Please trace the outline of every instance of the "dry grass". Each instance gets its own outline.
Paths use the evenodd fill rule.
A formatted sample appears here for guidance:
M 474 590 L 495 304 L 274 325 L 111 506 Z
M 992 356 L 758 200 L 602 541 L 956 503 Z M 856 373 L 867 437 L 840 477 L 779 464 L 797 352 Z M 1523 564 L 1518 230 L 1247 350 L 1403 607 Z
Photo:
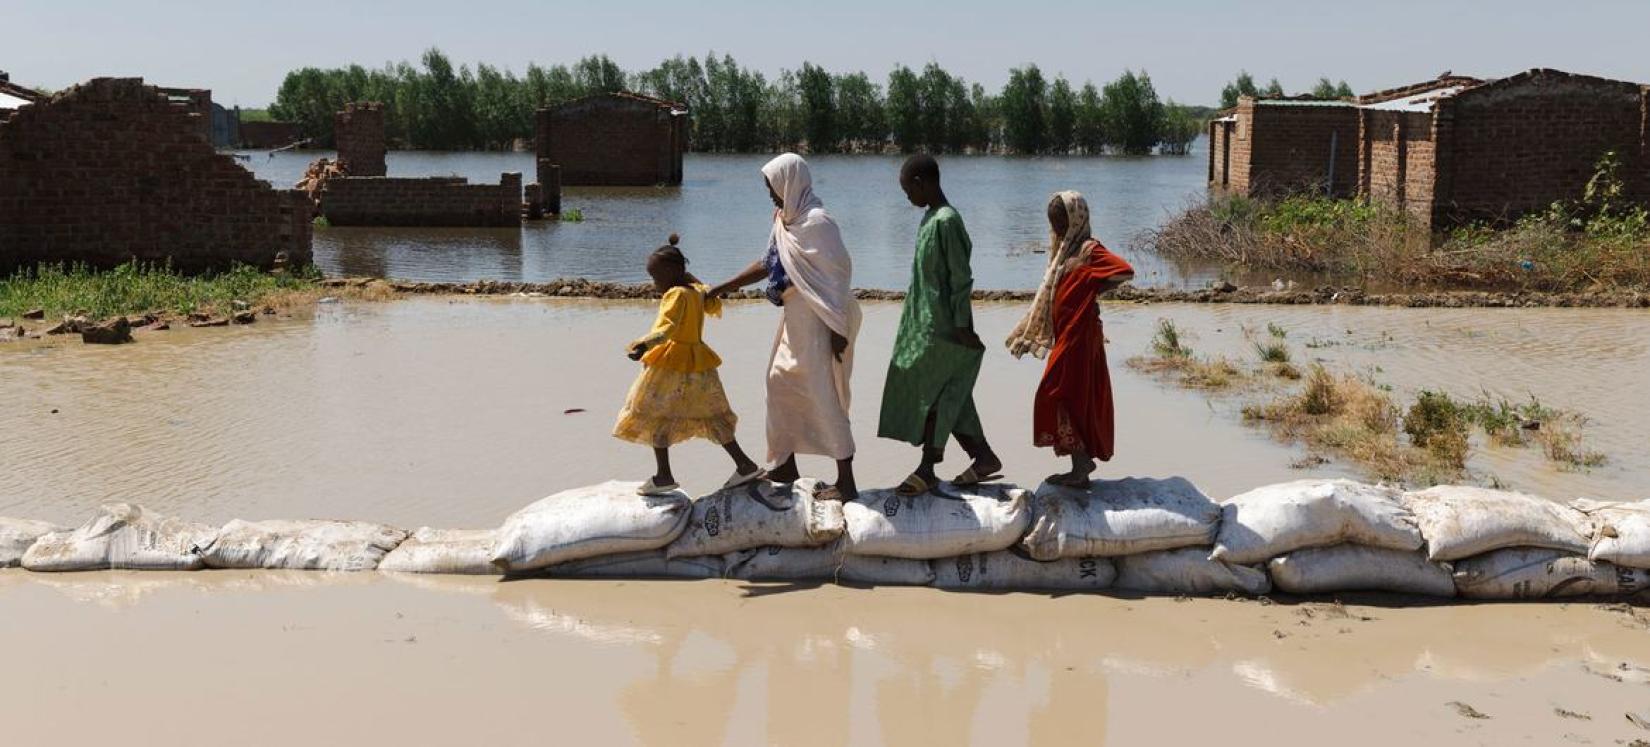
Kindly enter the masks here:
M 1582 292 L 1624 288 L 1650 288 L 1650 230 L 1632 220 L 1586 221 L 1559 210 L 1499 227 L 1474 226 L 1436 235 L 1414 224 L 1405 213 L 1357 201 L 1301 197 L 1270 201 L 1231 197 L 1194 205 L 1143 237 L 1148 247 L 1171 259 L 1216 263 L 1230 267 L 1328 275 L 1343 281 L 1424 289 Z
M 1233 362 L 1223 357 L 1210 359 L 1198 356 L 1188 345 L 1184 334 L 1170 319 L 1160 319 L 1152 343 L 1152 355 L 1132 357 L 1125 362 L 1132 368 L 1172 380 L 1183 387 L 1204 390 L 1227 390 L 1247 381 L 1248 375 Z
M 1608 460 L 1603 453 L 1584 447 L 1582 432 L 1586 420 L 1581 416 L 1565 412 L 1557 417 L 1544 422 L 1534 438 L 1541 444 L 1545 456 L 1564 470 L 1583 470 L 1603 465 Z
M 1334 375 L 1320 365 L 1313 365 L 1300 391 L 1242 409 L 1245 422 L 1267 426 L 1279 440 L 1304 444 L 1312 453 L 1332 455 L 1351 461 L 1378 480 L 1432 484 L 1458 477 L 1464 468 L 1465 453 L 1441 453 L 1404 442 L 1400 437 L 1401 413 L 1388 395 L 1367 381 L 1351 375 Z

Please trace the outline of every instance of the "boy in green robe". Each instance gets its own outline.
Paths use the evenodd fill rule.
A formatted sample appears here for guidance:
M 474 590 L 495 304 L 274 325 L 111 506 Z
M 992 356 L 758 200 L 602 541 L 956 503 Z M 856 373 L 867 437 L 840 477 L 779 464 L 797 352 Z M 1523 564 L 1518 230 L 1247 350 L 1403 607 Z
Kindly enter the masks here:
M 907 496 L 928 492 L 939 484 L 934 465 L 942 460 L 946 441 L 953 436 L 974 461 L 952 484 L 973 485 L 1000 477 L 1001 461 L 987 443 L 971 393 L 986 349 L 973 328 L 971 302 L 973 281 L 970 263 L 971 243 L 960 214 L 949 204 L 941 187 L 938 163 L 930 156 L 921 153 L 904 162 L 898 181 L 911 203 L 926 210 L 919 228 L 910 287 L 906 296 L 882 400 L 878 435 L 922 447 L 921 463 L 896 491 Z

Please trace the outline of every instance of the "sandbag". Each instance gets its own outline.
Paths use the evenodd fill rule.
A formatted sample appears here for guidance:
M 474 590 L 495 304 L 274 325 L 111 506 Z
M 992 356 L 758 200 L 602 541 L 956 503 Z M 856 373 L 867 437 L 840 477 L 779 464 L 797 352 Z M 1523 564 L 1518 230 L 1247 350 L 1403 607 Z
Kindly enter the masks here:
M 1589 559 L 1635 568 L 1650 569 L 1650 500 L 1635 502 L 1609 502 L 1582 499 L 1572 502 L 1571 506 L 1587 515 L 1596 528 L 1594 541 L 1588 552 Z
M 1479 599 L 1537 599 L 1601 595 L 1625 595 L 1638 592 L 1650 585 L 1650 571 L 1619 566 L 1609 563 L 1592 561 L 1583 556 L 1559 550 L 1536 548 L 1507 548 L 1455 562 L 1454 580 L 1460 597 Z
M 1038 489 L 1034 502 L 1035 524 L 1022 542 L 1028 554 L 1036 560 L 1099 556 L 1115 556 L 1192 546 L 1206 547 L 1213 541 L 1220 517 L 1220 507 L 1183 477 L 1161 479 L 1133 478 L 1094 481 L 1088 490 L 1044 484 Z
M 384 557 L 378 566 L 379 571 L 409 573 L 440 574 L 493 575 L 500 573 L 500 569 L 491 563 L 492 552 L 497 542 L 498 531 L 490 529 L 437 529 L 424 527 L 419 529 Z
M 697 579 L 718 578 L 723 577 L 724 565 L 721 556 L 702 556 L 675 558 L 667 558 L 663 550 L 650 550 L 593 557 L 552 565 L 542 571 L 544 576 L 568 578 Z
M 0 517 L 0 568 L 19 566 L 24 553 L 43 535 L 62 530 L 50 523 L 41 521 Z
M 210 544 L 202 548 L 201 555 L 206 567 L 222 569 L 262 569 L 363 571 L 375 569 L 386 553 L 401 543 L 408 536 L 405 530 L 371 522 L 320 520 L 282 520 L 248 521 L 236 519 L 225 525 Z
M 1123 590 L 1167 594 L 1206 594 L 1232 592 L 1259 595 L 1270 592 L 1271 584 L 1264 570 L 1248 566 L 1236 565 L 1209 559 L 1207 548 L 1182 548 L 1178 549 L 1123 556 L 1115 559 L 1117 574 L 1113 586 Z
M 1212 558 L 1238 564 L 1261 563 L 1296 550 L 1347 543 L 1370 547 L 1409 551 L 1419 549 L 1424 541 L 1411 512 L 1405 507 L 1399 490 L 1340 479 L 1332 480 L 1302 480 L 1261 487 L 1233 497 L 1221 505 L 1221 519 Z
M 1268 569 L 1272 584 L 1280 591 L 1297 594 L 1319 594 L 1358 591 L 1380 591 L 1440 597 L 1454 597 L 1456 590 L 1451 570 L 1447 565 L 1429 561 L 1420 549 L 1400 550 L 1348 544 L 1302 549 L 1271 560 Z
M 28 570 L 45 572 L 114 569 L 157 570 L 197 570 L 204 566 L 198 550 L 211 543 L 217 532 L 215 527 L 158 514 L 131 503 L 112 503 L 101 506 L 96 516 L 74 530 L 43 535 L 23 554 L 22 566 Z
M 755 581 L 811 581 L 842 582 L 872 585 L 903 585 L 926 586 L 934 581 L 935 574 L 928 561 L 899 558 L 853 555 L 843 552 L 840 542 L 828 546 L 815 548 L 786 548 L 774 547 L 751 549 L 730 554 L 725 557 L 726 575 L 730 578 Z
M 786 492 L 785 485 L 759 481 L 729 490 L 723 490 L 694 500 L 686 529 L 665 549 L 668 557 L 718 555 L 765 546 L 812 547 L 827 544 L 841 536 L 846 527 L 841 502 L 815 500 L 818 480 L 805 479 L 795 482 Z
M 498 541 L 490 560 L 504 572 L 521 573 L 579 559 L 663 548 L 680 534 L 689 519 L 691 500 L 679 490 L 662 496 L 637 496 L 638 483 L 612 481 L 598 485 L 564 491 L 537 501 L 507 518 L 499 533 Z
M 954 590 L 1008 591 L 1012 590 L 1077 591 L 1094 591 L 1109 587 L 1116 575 L 1112 561 L 1106 558 L 1066 558 L 1045 562 L 1023 557 L 1014 550 L 960 556 L 932 561 L 936 587 Z
M 945 496 L 928 493 L 913 497 L 901 497 L 891 490 L 863 491 L 859 501 L 845 505 L 846 533 L 845 551 L 850 554 L 919 559 L 931 559 L 1006 549 L 1020 539 L 1030 522 L 1027 490 L 1005 486 L 982 486 L 963 488 L 945 485 Z
M 1405 495 L 1405 503 L 1412 511 L 1427 545 L 1429 559 L 1436 561 L 1456 560 L 1507 547 L 1537 547 L 1563 550 L 1585 555 L 1590 545 L 1592 527 L 1586 516 L 1573 508 L 1522 493 L 1464 486 L 1439 486 Z

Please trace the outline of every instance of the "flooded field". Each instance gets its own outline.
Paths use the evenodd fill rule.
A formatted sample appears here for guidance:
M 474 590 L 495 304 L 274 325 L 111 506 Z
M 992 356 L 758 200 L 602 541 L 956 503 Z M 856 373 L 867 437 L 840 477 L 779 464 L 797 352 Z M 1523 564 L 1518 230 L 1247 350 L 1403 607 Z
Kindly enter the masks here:
M 286 572 L 40 574 L 0 569 L 0 713 L 18 744 L 50 742 L 72 721 L 78 740 L 181 744 L 208 732 L 240 745 L 395 740 L 447 744 L 519 738 L 525 732 L 582 743 L 978 744 L 1321 743 L 1622 743 L 1650 737 L 1627 716 L 1650 717 L 1650 615 L 1597 604 L 1430 604 L 1355 594 L 1339 604 L 1013 593 L 972 595 L 925 589 L 816 587 L 733 582 L 535 581 Z M 635 369 L 621 346 L 648 326 L 655 308 L 644 302 L 433 298 L 318 308 L 313 317 L 238 328 L 148 333 L 130 347 L 21 343 L 0 349 L 0 514 L 79 523 L 102 501 L 128 500 L 194 519 L 333 517 L 452 527 L 491 526 L 530 501 L 565 487 L 648 473 L 649 454 L 606 435 Z M 1588 472 L 1560 472 L 1533 450 L 1477 448 L 1473 472 L 1553 497 L 1643 498 L 1650 486 L 1650 398 L 1628 394 L 1650 362 L 1643 312 L 1619 311 L 1159 306 L 1111 305 L 1104 310 L 1118 401 L 1119 454 L 1101 476 L 1185 474 L 1217 499 L 1269 481 L 1357 472 L 1336 462 L 1304 472 L 1289 467 L 1299 453 L 1238 422 L 1239 395 L 1208 400 L 1127 369 L 1121 360 L 1146 350 L 1158 318 L 1174 319 L 1200 353 L 1251 356 L 1243 329 L 1284 328 L 1298 359 L 1369 373 L 1403 395 L 1421 387 L 1538 398 L 1592 417 L 1588 439 L 1610 462 Z M 1058 466 L 1051 454 L 1029 448 L 1029 402 L 1041 365 L 991 350 L 977 391 L 988 434 L 1008 462 L 1008 478 L 1030 484 Z M 747 447 L 763 452 L 762 375 L 776 310 L 758 302 L 736 304 L 708 329 Z M 868 304 L 853 405 L 862 485 L 894 484 L 912 465 L 914 450 L 872 436 L 898 305 Z M 711 489 L 727 472 L 719 449 L 696 443 L 676 449 L 676 470 L 690 492 Z M 978 305 L 982 336 L 996 340 L 1014 323 L 1019 306 Z M 302 722 L 268 723 L 269 704 L 306 713 Z M 152 718 L 186 700 L 189 718 Z M 87 702 L 98 703 L 99 719 L 77 719 Z M 803 459 L 804 471 L 830 471 L 824 461 Z
M 423 298 L 385 304 L 321 306 L 314 319 L 230 329 L 154 332 L 130 347 L 12 346 L 0 354 L 0 447 L 11 466 L 0 473 L 0 513 L 74 522 L 105 500 L 132 500 L 205 520 L 322 516 L 444 526 L 491 526 L 522 505 L 556 490 L 618 477 L 642 479 L 652 466 L 647 451 L 609 438 L 609 429 L 636 369 L 621 348 L 649 326 L 655 308 L 648 303 L 577 300 L 474 300 Z M 1217 499 L 1263 483 L 1314 474 L 1357 474 L 1350 465 L 1331 463 L 1304 473 L 1288 467 L 1300 454 L 1239 423 L 1243 396 L 1215 397 L 1176 390 L 1122 365 L 1123 358 L 1147 352 L 1157 320 L 1168 317 L 1190 333 L 1197 352 L 1254 360 L 1243 329 L 1283 328 L 1298 363 L 1321 360 L 1334 369 L 1367 373 L 1404 401 L 1424 387 L 1471 398 L 1483 391 L 1517 401 L 1529 397 L 1588 416 L 1587 444 L 1608 457 L 1603 467 L 1562 472 L 1535 450 L 1478 445 L 1469 466 L 1479 478 L 1554 497 L 1643 498 L 1650 492 L 1650 398 L 1630 395 L 1650 363 L 1650 332 L 1644 313 L 1626 310 L 1417 310 L 1386 308 L 1155 305 L 1113 305 L 1105 313 L 1118 405 L 1119 453 L 1101 475 L 1186 475 Z M 1058 465 L 1050 453 L 1029 447 L 1029 410 L 1041 363 L 991 350 L 976 392 L 989 437 L 1007 459 L 1009 479 L 1032 485 Z M 899 306 L 872 302 L 866 308 L 852 407 L 862 485 L 896 484 L 914 464 L 915 450 L 874 436 L 881 389 Z M 740 439 L 756 455 L 764 452 L 763 374 L 777 311 L 762 302 L 744 302 L 708 328 L 708 341 L 725 359 L 722 376 L 740 421 Z M 728 465 L 715 447 L 693 443 L 677 449 L 678 475 L 691 492 L 719 485 Z M 984 304 L 976 312 L 984 339 L 1001 339 L 1020 313 L 1020 306 Z M 961 470 L 960 451 L 941 472 Z M 804 468 L 830 471 L 824 462 L 804 460 Z
M 427 281 L 513 280 L 538 281 L 564 276 L 630 282 L 645 280 L 642 260 L 672 232 L 679 232 L 696 272 L 706 279 L 728 277 L 765 251 L 772 210 L 758 173 L 766 155 L 687 155 L 684 184 L 678 188 L 568 188 L 563 205 L 583 211 L 583 223 L 528 222 L 520 230 L 331 228 L 315 231 L 315 261 L 328 274 L 368 275 Z M 974 264 L 980 289 L 1034 288 L 1042 274 L 1042 257 L 1027 252 L 1046 242 L 1046 201 L 1055 190 L 1077 189 L 1089 196 L 1096 236 L 1117 250 L 1204 190 L 1207 162 L 1201 143 L 1190 156 L 1005 158 L 957 156 L 944 159 L 946 190 L 967 221 L 974 243 Z M 838 220 L 855 261 L 855 286 L 870 288 L 905 288 L 919 210 L 910 206 L 896 184 L 899 156 L 814 156 L 810 158 L 820 195 Z M 477 182 L 496 182 L 502 171 L 519 171 L 531 182 L 534 170 L 532 153 L 444 153 L 399 151 L 388 154 L 390 176 L 460 175 Z M 278 186 L 292 186 L 312 159 L 333 153 L 319 152 L 249 153 L 247 164 L 258 176 Z M 1141 285 L 1202 285 L 1217 274 L 1213 268 L 1180 268 L 1146 254 L 1131 254 Z

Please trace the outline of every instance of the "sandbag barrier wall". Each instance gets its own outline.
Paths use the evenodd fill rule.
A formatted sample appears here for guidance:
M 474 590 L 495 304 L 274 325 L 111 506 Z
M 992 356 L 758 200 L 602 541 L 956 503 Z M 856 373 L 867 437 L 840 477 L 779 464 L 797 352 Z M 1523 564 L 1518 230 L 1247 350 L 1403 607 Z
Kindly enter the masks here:
M 1565 505 L 1516 492 L 1448 486 L 1413 492 L 1343 480 L 1304 480 L 1258 488 L 1216 504 L 1184 478 L 1099 480 L 1088 490 L 1043 486 L 1034 493 L 1009 485 L 955 488 L 912 498 L 877 489 L 847 505 L 813 499 L 814 482 L 751 485 L 692 499 L 682 492 L 647 498 L 634 495 L 635 483 L 612 482 L 558 493 L 516 512 L 499 529 L 401 529 L 363 521 L 235 521 L 218 528 L 158 514 L 127 502 L 108 504 L 78 529 L 61 529 L 44 522 L 0 518 L 0 566 L 43 572 L 110 569 L 264 568 L 614 578 L 719 578 L 925 586 L 969 590 L 1076 590 L 1198 595 L 1375 591 L 1436 597 L 1511 599 L 1629 595 L 1650 587 L 1650 500 L 1630 504 L 1580 500 Z

